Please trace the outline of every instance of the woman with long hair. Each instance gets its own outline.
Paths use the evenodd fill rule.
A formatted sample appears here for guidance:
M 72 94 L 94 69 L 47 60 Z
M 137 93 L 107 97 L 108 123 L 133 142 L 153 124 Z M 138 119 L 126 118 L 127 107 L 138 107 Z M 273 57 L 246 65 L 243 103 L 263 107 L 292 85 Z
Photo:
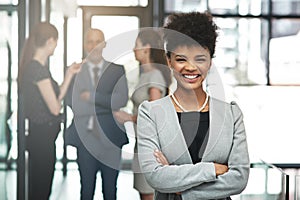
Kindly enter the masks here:
M 53 178 L 56 158 L 55 141 L 60 130 L 62 119 L 60 114 L 62 106 L 61 102 L 66 94 L 70 83 L 74 75 L 80 71 L 81 64 L 74 63 L 67 69 L 63 83 L 59 86 L 52 76 L 49 69 L 48 62 L 49 57 L 53 54 L 57 44 L 58 36 L 58 32 L 55 26 L 47 22 L 40 22 L 35 27 L 24 45 L 19 67 L 18 82 L 23 101 L 24 109 L 24 113 L 29 122 L 29 133 L 26 139 L 27 150 L 29 151 L 29 172 L 28 176 L 29 184 L 29 199 L 34 200 L 44 200 L 49 199 L 51 192 Z
M 136 39 L 134 51 L 135 57 L 138 62 L 139 60 L 141 72 L 140 75 L 139 80 L 131 97 L 134 106 L 132 115 L 124 113 L 123 111 L 123 121 L 133 121 L 135 124 L 137 120 L 137 114 L 139 105 L 145 100 L 152 101 L 156 100 L 168 95 L 169 87 L 171 83 L 171 75 L 170 70 L 167 65 L 166 55 L 164 49 L 162 37 L 159 31 L 150 28 L 145 28 L 140 30 Z M 139 192 L 141 200 L 153 200 L 154 189 L 148 185 L 140 169 L 137 153 L 137 145 L 135 145 L 133 162 L 132 167 L 134 174 L 134 188 Z M 119 112 L 120 116 L 122 112 Z

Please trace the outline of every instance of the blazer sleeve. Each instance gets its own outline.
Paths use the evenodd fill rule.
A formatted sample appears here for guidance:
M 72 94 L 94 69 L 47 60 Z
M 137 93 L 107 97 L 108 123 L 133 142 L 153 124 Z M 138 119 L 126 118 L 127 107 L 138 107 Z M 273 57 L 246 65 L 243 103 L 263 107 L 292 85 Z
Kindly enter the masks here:
M 91 93 L 92 95 L 93 91 L 90 89 L 94 87 L 91 85 L 90 76 L 88 71 L 88 67 L 86 65 L 84 66 L 83 66 L 81 71 L 73 78 L 73 83 L 71 87 L 70 88 L 69 98 L 71 107 L 73 111 L 76 116 L 89 116 L 93 114 L 94 112 L 91 101 L 86 101 L 82 100 L 80 96 L 83 92 L 87 91 Z
M 194 187 L 202 183 L 215 181 L 216 179 L 215 169 L 213 163 L 209 162 L 204 162 L 195 164 L 190 164 L 174 165 L 164 166 L 157 162 L 153 154 L 155 149 L 161 150 L 159 138 L 159 132 L 157 124 L 162 122 L 164 120 L 156 118 L 151 110 L 152 110 L 151 105 L 147 100 L 140 105 L 138 115 L 137 124 L 137 128 L 138 154 L 142 172 L 144 174 L 147 181 L 154 189 L 162 193 L 170 193 L 181 192 Z
M 241 193 L 247 185 L 250 169 L 250 164 L 247 145 L 245 129 L 243 121 L 243 116 L 241 111 L 238 105 L 234 101 L 231 104 L 231 109 L 233 117 L 234 127 L 233 142 L 231 151 L 229 156 L 228 163 L 229 171 L 226 173 L 217 177 L 216 181 L 199 185 L 182 193 L 182 200 L 189 199 L 187 200 L 196 199 L 215 199 L 224 198 L 233 195 Z
M 99 107 L 104 108 L 108 110 L 114 110 L 112 111 L 118 110 L 123 107 L 125 107 L 128 101 L 128 87 L 127 80 L 124 67 L 122 66 L 118 66 L 111 63 L 107 72 L 104 72 L 103 76 L 109 76 L 102 79 L 107 83 L 100 84 L 98 85 L 96 90 L 94 100 L 95 98 L 95 105 Z M 112 87 L 112 91 L 108 92 L 104 92 L 101 87 Z

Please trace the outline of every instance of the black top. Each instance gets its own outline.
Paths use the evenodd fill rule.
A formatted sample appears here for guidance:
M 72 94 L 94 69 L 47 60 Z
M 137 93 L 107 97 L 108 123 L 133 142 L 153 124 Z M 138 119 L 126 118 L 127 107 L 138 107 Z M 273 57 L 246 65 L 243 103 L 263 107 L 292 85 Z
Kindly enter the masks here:
M 193 162 L 194 164 L 200 162 L 202 158 L 207 142 L 208 138 L 208 134 L 207 134 L 209 126 L 209 112 L 182 112 L 184 113 L 177 112 L 178 117 L 181 128 L 190 154 Z
M 37 85 L 37 81 L 38 82 L 45 79 L 50 79 L 54 90 L 58 97 L 60 89 L 56 81 L 52 77 L 48 67 L 46 66 L 42 66 L 37 60 L 32 60 L 26 67 L 22 79 L 22 92 L 24 103 L 24 108 L 25 116 L 28 118 L 30 122 L 39 123 L 46 123 L 57 119 L 58 117 L 52 114 L 51 113 L 42 96 Z

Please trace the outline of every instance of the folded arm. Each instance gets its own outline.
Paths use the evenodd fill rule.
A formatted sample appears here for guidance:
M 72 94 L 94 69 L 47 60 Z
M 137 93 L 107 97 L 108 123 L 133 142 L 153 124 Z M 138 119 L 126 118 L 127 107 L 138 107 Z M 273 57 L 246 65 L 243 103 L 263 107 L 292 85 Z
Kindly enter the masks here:
M 216 176 L 214 164 L 211 162 L 205 162 L 194 164 L 168 165 L 163 165 L 157 161 L 153 153 L 156 149 L 161 150 L 156 124 L 153 120 L 153 115 L 152 117 L 148 102 L 144 102 L 140 107 L 139 111 L 138 120 L 137 130 L 138 136 L 138 144 L 139 158 L 142 170 L 149 184 L 156 190 L 163 193 L 172 193 L 181 192 L 194 187 L 202 183 L 216 181 Z
M 228 158 L 228 172 L 222 173 L 227 170 L 225 165 L 221 165 L 211 162 L 201 162 L 194 165 L 192 164 L 185 164 L 175 165 L 170 163 L 162 158 L 157 159 L 154 152 L 156 150 L 163 151 L 160 146 L 159 134 L 157 130 L 155 118 L 154 114 L 151 111 L 151 105 L 146 102 L 140 108 L 138 119 L 138 142 L 139 156 L 143 172 L 147 180 L 152 187 L 158 191 L 164 193 L 172 193 L 181 192 L 183 199 L 213 199 L 224 198 L 241 192 L 246 187 L 248 179 L 250 167 L 245 130 L 243 122 L 242 114 L 238 106 L 234 105 L 232 107 L 234 126 L 233 142 L 230 154 Z M 178 146 L 174 146 L 174 148 L 179 148 Z M 221 173 L 217 171 L 221 169 Z
M 228 172 L 222 175 L 218 176 L 217 180 L 212 183 L 207 183 L 199 185 L 193 188 L 182 193 L 183 199 L 193 199 L 198 198 L 213 199 L 224 198 L 233 195 L 241 193 L 247 185 L 249 174 L 250 168 L 250 164 L 247 145 L 246 136 L 242 113 L 239 107 L 235 104 L 231 105 L 233 115 L 234 125 L 233 143 L 231 151 L 228 160 L 228 165 L 229 169 Z

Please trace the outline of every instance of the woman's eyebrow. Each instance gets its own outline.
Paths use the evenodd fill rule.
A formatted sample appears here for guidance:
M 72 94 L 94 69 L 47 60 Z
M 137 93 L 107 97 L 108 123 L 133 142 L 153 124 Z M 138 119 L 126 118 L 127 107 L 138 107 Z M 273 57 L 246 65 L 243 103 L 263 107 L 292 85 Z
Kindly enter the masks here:
M 208 57 L 204 54 L 199 54 L 201 55 L 197 55 L 194 57 Z
M 188 58 L 184 55 L 180 54 L 175 54 L 175 57 L 179 57 Z

